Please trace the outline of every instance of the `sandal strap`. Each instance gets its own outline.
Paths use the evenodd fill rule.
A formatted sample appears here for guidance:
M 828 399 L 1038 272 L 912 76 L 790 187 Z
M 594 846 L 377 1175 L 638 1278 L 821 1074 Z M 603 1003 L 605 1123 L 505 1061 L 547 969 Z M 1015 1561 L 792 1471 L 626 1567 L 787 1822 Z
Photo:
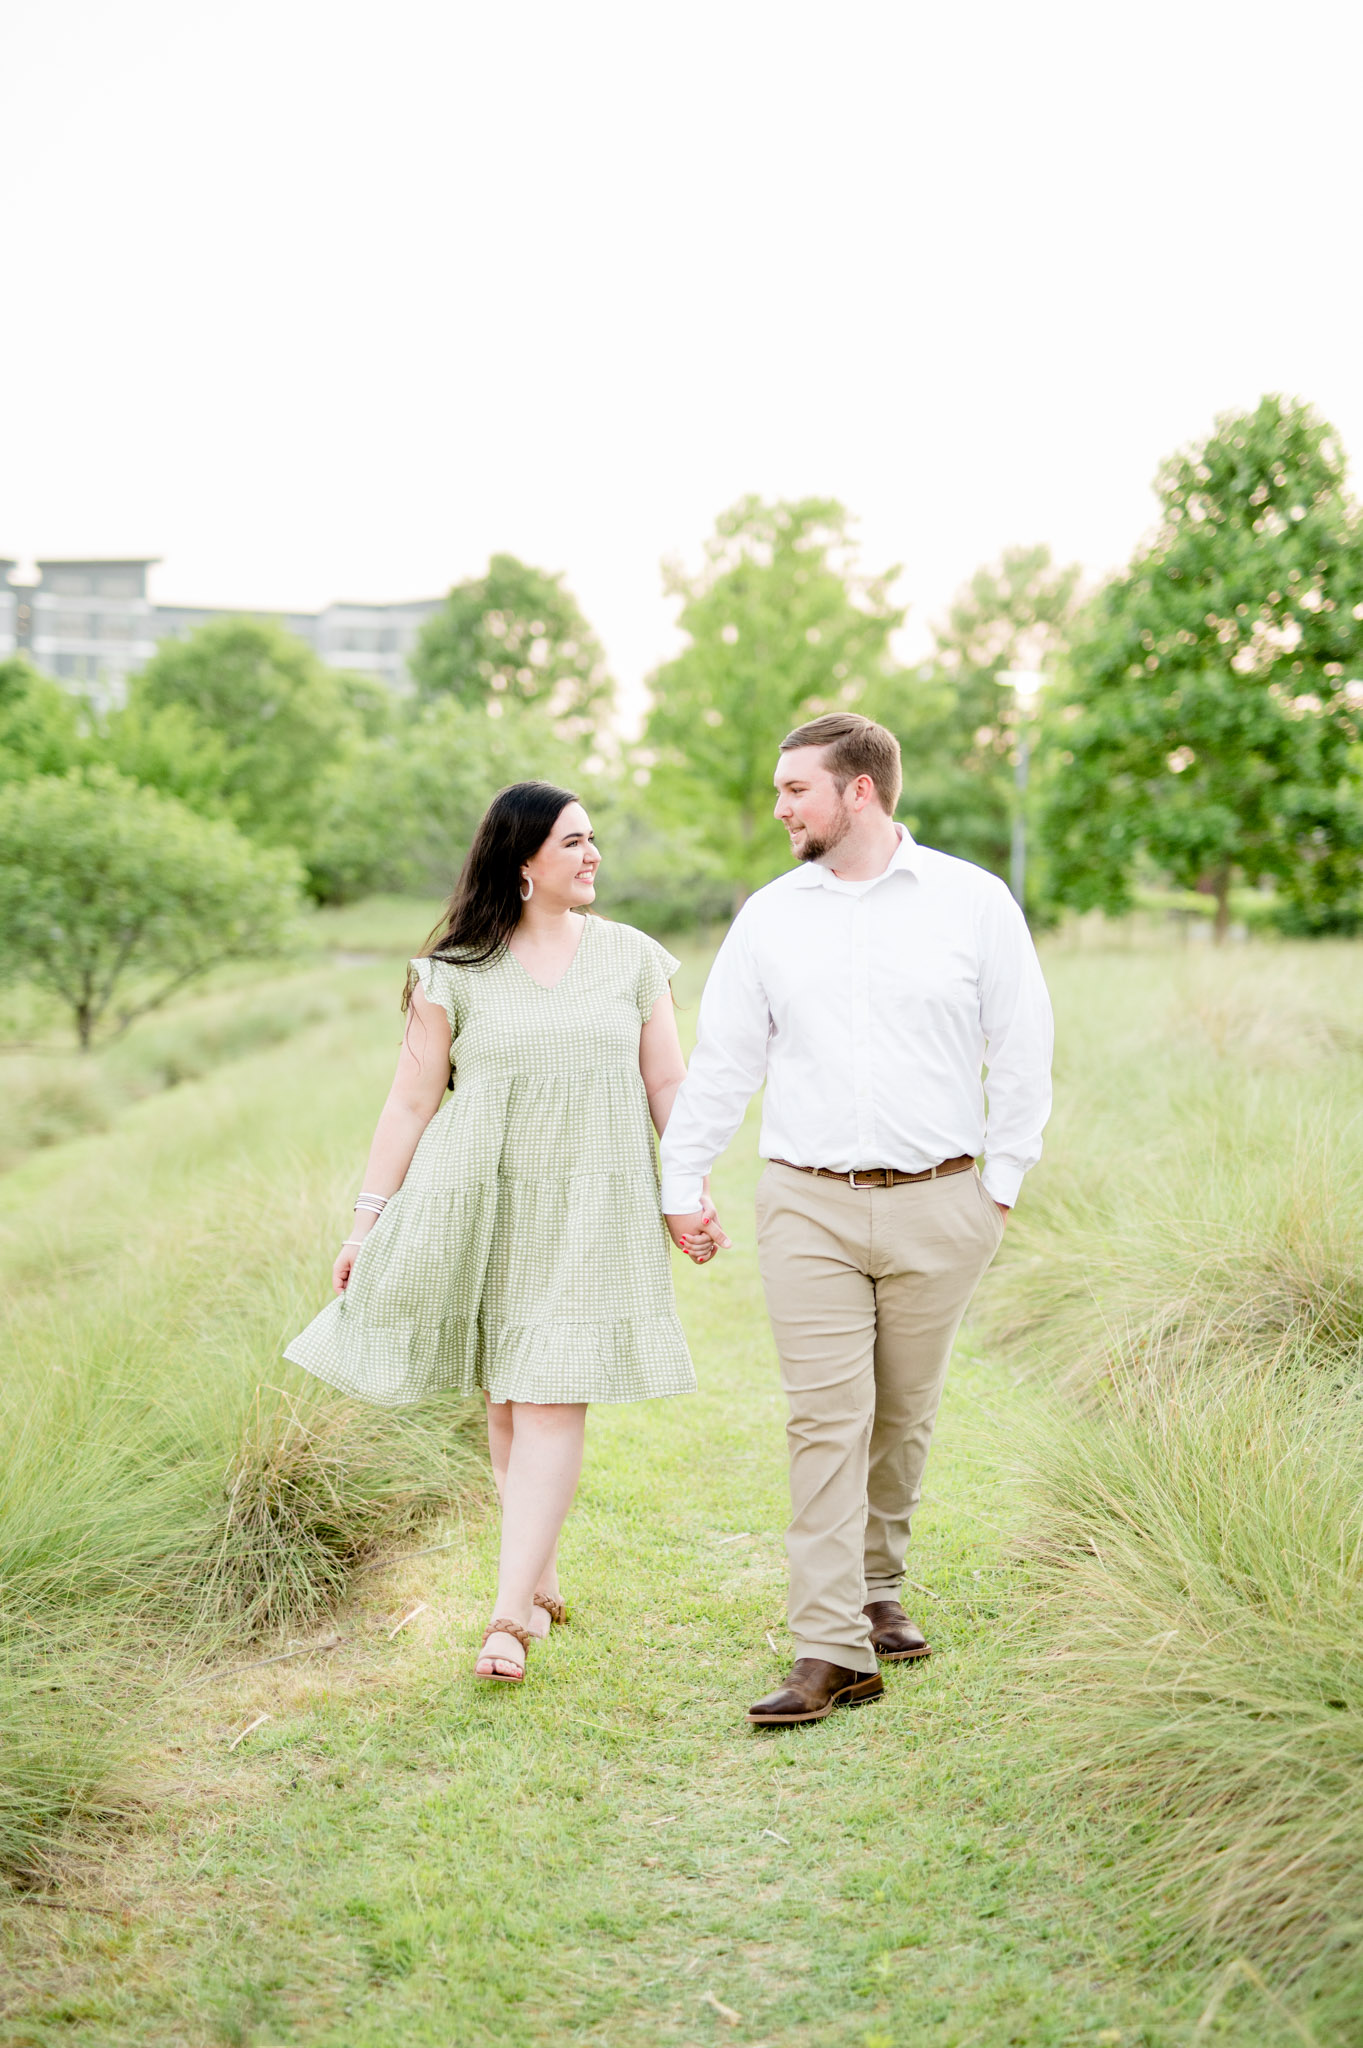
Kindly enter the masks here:
M 492 1621 L 484 1632 L 483 1640 L 484 1646 L 493 1633 L 505 1633 L 519 1642 L 527 1653 L 532 1640 L 530 1632 L 513 1621 L 505 1618 L 497 1618 Z
M 567 1620 L 567 1611 L 565 1603 L 559 1598 L 536 1592 L 533 1597 L 533 1605 L 546 1611 L 554 1624 L 564 1624 Z

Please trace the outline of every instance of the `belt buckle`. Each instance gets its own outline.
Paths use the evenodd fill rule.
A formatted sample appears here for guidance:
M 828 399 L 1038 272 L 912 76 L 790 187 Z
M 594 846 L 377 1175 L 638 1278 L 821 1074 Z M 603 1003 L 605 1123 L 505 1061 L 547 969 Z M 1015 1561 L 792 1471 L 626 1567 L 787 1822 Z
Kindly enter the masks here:
M 863 1185 L 858 1183 L 856 1176 L 858 1169 L 851 1169 L 848 1174 L 848 1179 L 850 1187 L 855 1190 L 861 1189 Z M 873 1181 L 868 1180 L 864 1185 L 864 1190 L 869 1190 L 877 1184 Z M 873 1169 L 868 1171 L 873 1172 L 882 1170 Z

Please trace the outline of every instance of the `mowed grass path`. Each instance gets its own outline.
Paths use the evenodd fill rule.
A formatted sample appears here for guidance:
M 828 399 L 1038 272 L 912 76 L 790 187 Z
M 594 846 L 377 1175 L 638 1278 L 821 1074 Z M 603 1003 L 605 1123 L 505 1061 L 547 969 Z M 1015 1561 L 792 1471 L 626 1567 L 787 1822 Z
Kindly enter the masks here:
M 1009 1436 L 1033 1397 L 963 1346 L 951 1378 L 910 1567 L 936 1654 L 927 1666 L 888 1671 L 885 1700 L 810 1729 L 756 1735 L 741 1714 L 784 1668 L 784 1415 L 753 1257 L 754 1120 L 720 1173 L 717 1192 L 738 1247 L 713 1271 L 677 1273 L 703 1389 L 696 1398 L 592 1413 L 584 1486 L 564 1544 L 572 1624 L 534 1652 L 523 1689 L 477 1687 L 467 1675 L 494 1584 L 495 1521 L 482 1511 L 425 1539 L 450 1546 L 364 1576 L 330 1651 L 164 1696 L 130 1827 L 74 1864 L 62 1911 L 14 1901 L 1 1912 L 11 1972 L 0 2039 L 13 2044 L 315 2044 L 315 2048 L 480 2048 L 493 2042 L 732 2043 L 798 2048 L 1189 2041 L 1210 1989 L 1208 1974 L 1139 1968 L 1143 1930 L 1117 1918 L 1111 1876 L 1121 1840 L 1052 1795 L 1028 1682 L 1027 1580 L 1008 1547 L 1023 1506 L 1010 1473 Z M 269 1186 L 288 1160 L 329 1190 L 339 1152 L 370 1124 L 393 1019 L 360 1012 L 139 1110 L 118 1131 L 82 1146 L 65 1192 L 163 1154 L 172 1119 L 195 1170 L 141 1192 L 161 1262 L 173 1257 L 175 1215 L 191 1241 L 228 1209 L 239 1241 L 242 1192 Z M 1232 1998 L 1209 2031 L 1217 2040 L 1277 2040 L 1270 2015 Z M 116 1240 L 106 1221 L 87 1238 L 81 1285 L 97 1296 Z M 222 1090 L 273 1106 L 269 1141 L 249 1114 L 230 1138 Z M 57 1154 L 30 1169 L 38 1209 L 64 1195 Z M 261 1378 L 289 1372 L 264 1356 Z

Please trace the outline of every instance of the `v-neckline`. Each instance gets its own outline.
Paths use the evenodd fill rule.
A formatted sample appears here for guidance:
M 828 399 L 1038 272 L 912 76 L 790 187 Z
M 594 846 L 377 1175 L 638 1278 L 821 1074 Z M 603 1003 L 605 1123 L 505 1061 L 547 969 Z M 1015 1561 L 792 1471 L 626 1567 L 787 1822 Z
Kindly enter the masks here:
M 560 989 L 568 978 L 572 974 L 586 942 L 586 934 L 590 920 L 583 916 L 581 921 L 583 928 L 573 955 L 564 970 L 552 984 L 542 983 L 515 954 L 508 943 L 507 956 L 531 984 L 544 993 L 553 993 Z

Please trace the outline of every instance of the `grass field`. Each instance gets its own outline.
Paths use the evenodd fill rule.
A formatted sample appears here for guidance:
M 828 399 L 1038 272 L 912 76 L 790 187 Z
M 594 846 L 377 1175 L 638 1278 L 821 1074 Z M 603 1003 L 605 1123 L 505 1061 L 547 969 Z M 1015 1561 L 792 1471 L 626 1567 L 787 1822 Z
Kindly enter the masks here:
M 0 1847 L 17 1882 L 1 1907 L 4 2043 L 215 2044 L 770 2043 L 775 2048 L 1361 2040 L 1358 1943 L 1359 1584 L 1358 1034 L 1351 948 L 1051 952 L 1062 1039 L 1054 1135 L 953 1372 L 910 1566 L 936 1654 L 868 1710 L 775 1738 L 751 1734 L 740 1710 L 783 1666 L 783 1416 L 751 1249 L 752 1121 L 718 1176 L 736 1251 L 712 1272 L 677 1272 L 703 1388 L 696 1399 L 592 1414 L 586 1479 L 564 1550 L 574 1620 L 536 1653 L 523 1692 L 476 1691 L 466 1676 L 493 1582 L 495 1530 L 465 1410 L 375 1421 L 278 1363 L 278 1345 L 314 1308 L 397 1044 L 393 951 L 421 939 L 424 911 L 390 904 L 349 911 L 291 977 L 239 976 L 127 1039 L 92 1135 L 51 1134 L 0 1179 L 0 1275 L 11 1367 L 0 1400 L 6 1430 Z M 704 963 L 693 951 L 678 984 L 689 1021 Z M 189 1078 L 155 1079 L 189 1045 Z

